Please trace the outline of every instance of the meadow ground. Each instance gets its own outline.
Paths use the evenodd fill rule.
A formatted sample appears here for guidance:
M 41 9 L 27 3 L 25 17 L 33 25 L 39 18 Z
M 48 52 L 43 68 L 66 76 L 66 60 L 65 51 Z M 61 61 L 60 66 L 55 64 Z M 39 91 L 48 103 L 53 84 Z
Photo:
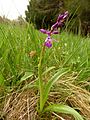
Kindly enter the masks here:
M 44 41 L 46 37 L 46 35 L 44 35 L 38 31 L 34 29 L 32 25 L 27 25 L 29 24 L 24 25 L 0 24 L 0 120 L 55 120 L 73 120 L 72 116 L 63 114 L 59 114 L 52 112 L 50 114 L 46 113 L 45 115 L 40 116 L 37 111 L 37 105 L 39 97 L 38 90 L 37 84 L 33 84 L 39 79 L 37 79 L 38 75 L 38 64 L 40 57 L 40 52 Z M 46 105 L 48 104 L 55 103 L 61 103 L 66 104 L 74 108 L 82 115 L 85 120 L 90 120 L 90 38 L 88 37 L 82 37 L 79 35 L 75 35 L 71 33 L 66 32 L 66 30 L 64 30 L 58 35 L 53 35 L 53 38 L 57 40 L 59 42 L 53 42 L 53 47 L 49 49 L 47 48 L 46 47 L 44 57 L 42 69 L 43 68 L 42 74 L 43 72 L 43 81 L 47 83 L 48 80 L 60 69 L 65 68 L 69 70 L 69 72 L 64 75 L 55 83 L 51 89 Z

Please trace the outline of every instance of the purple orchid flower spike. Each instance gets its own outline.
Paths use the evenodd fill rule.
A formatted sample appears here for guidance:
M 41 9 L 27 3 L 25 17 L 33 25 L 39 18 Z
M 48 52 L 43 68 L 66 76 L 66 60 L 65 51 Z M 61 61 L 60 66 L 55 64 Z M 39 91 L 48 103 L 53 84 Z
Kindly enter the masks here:
M 44 43 L 45 46 L 49 48 L 53 47 L 52 46 L 53 41 L 57 41 L 53 39 L 51 39 L 51 35 L 54 34 L 58 34 L 59 33 L 58 30 L 59 27 L 62 27 L 64 21 L 68 16 L 68 11 L 64 12 L 64 13 L 59 15 L 57 20 L 55 24 L 51 26 L 51 30 L 49 31 L 50 30 L 40 29 L 40 30 L 42 33 L 47 34 L 48 37 L 46 39 Z

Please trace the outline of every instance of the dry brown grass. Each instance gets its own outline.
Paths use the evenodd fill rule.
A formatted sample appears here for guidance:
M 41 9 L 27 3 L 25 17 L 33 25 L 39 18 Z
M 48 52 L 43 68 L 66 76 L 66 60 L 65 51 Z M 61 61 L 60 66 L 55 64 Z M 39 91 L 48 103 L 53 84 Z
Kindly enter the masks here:
M 62 97 L 62 98 L 65 102 L 66 103 L 70 105 L 68 106 L 71 106 L 77 109 L 80 113 L 81 114 L 87 119 L 85 120 L 90 120 L 90 92 L 85 89 L 85 86 L 90 86 L 90 83 L 88 82 L 84 82 L 78 85 L 75 85 L 75 80 L 77 77 L 77 76 L 75 77 L 67 77 L 66 80 L 64 78 L 61 82 L 61 80 L 56 84 L 58 84 L 58 88 L 56 89 L 60 89 Z
M 8 120 L 32 120 L 36 119 L 37 115 L 36 107 L 37 103 L 36 105 L 38 99 L 36 95 L 35 96 L 35 91 L 33 90 L 25 90 L 27 91 L 23 91 L 20 93 L 15 93 L 15 92 L 8 96 L 7 97 L 5 101 L 4 107 L 3 110 L 3 115 L 5 118 L 3 119 Z
M 10 95 L 7 95 L 7 96 L 4 103 L 4 107 L 2 113 L 2 118 L 4 115 L 4 120 L 73 120 L 72 116 L 70 116 L 59 114 L 53 113 L 55 112 L 48 114 L 50 113 L 45 113 L 41 118 L 37 111 L 37 106 L 38 98 L 37 91 L 33 89 L 29 89 L 21 92 L 14 92 Z M 74 80 L 75 79 L 68 78 L 67 79 L 63 79 L 59 81 L 58 81 L 54 87 L 54 89 L 52 88 L 51 92 L 50 92 L 47 104 L 50 103 L 64 103 L 77 109 L 81 115 L 83 115 L 86 119 L 84 120 L 90 120 L 90 92 L 82 88 L 85 84 L 82 84 L 82 87 L 79 85 L 75 85 Z

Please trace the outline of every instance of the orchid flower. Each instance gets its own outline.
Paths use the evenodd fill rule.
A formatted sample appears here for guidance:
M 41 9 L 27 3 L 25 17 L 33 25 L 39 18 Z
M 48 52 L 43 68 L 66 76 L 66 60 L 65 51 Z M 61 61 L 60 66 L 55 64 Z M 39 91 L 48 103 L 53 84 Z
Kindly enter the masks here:
M 49 36 L 51 36 L 53 34 L 58 34 L 60 32 L 56 31 L 58 30 L 50 31 L 44 29 L 40 29 L 41 32 L 48 35 Z
M 51 40 L 50 36 L 48 36 L 45 41 L 44 44 L 46 46 L 49 48 L 52 47 L 52 38 Z
M 44 29 L 40 29 L 41 32 L 48 35 L 48 36 L 45 41 L 44 45 L 49 48 L 52 47 L 53 40 L 54 41 L 56 40 L 52 39 L 51 40 L 51 35 L 54 34 L 58 34 L 59 32 L 58 31 L 54 31 L 52 32 Z

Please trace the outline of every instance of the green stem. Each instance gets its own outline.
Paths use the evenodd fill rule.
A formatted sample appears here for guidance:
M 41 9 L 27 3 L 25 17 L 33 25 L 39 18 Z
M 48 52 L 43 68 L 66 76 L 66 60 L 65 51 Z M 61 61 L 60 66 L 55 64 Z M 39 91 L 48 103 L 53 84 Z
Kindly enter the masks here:
M 42 73 L 42 62 L 45 50 L 45 46 L 43 46 L 41 51 L 40 58 L 38 66 L 38 72 L 39 84 L 40 98 L 40 112 L 42 112 L 43 108 L 43 86 Z

